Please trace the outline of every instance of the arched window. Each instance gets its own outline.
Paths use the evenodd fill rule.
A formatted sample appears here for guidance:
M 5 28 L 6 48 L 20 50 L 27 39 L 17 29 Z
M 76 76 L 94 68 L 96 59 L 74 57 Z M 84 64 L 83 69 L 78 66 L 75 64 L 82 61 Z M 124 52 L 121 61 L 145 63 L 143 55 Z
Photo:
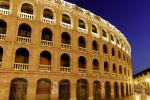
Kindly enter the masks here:
M 11 81 L 9 95 L 9 100 L 26 100 L 27 96 L 26 98 L 27 94 L 27 89 L 28 83 L 26 79 L 20 78 L 16 78 L 12 80 Z
M 50 29 L 46 28 L 45 28 L 43 29 L 42 30 L 42 35 L 41 40 L 53 41 L 52 40 L 52 31 Z
M 9 9 L 10 7 L 10 0 L 1 0 L 0 3 L 0 8 L 5 9 Z
M 115 50 L 116 49 L 112 48 L 112 56 L 115 56 Z
M 0 34 L 6 34 L 7 27 L 7 23 L 2 20 L 0 20 Z
M 27 49 L 23 48 L 18 48 L 20 49 L 17 49 L 15 56 L 15 63 L 29 63 L 29 53 Z
M 112 98 L 111 97 L 111 86 L 110 82 L 106 81 L 105 84 L 105 98 Z M 108 99 L 108 100 L 109 100 L 110 99 Z
M 86 61 L 85 57 L 81 56 L 80 56 L 78 60 L 78 67 L 81 68 L 86 69 Z
M 118 51 L 118 58 L 121 59 L 121 53 L 122 52 Z
M 99 63 L 97 59 L 94 59 L 93 62 L 93 70 L 99 70 Z
M 67 32 L 63 32 L 61 36 L 61 43 L 66 44 L 70 44 L 71 42 L 71 40 L 69 34 Z
M 93 95 L 94 99 L 92 100 L 99 100 L 101 95 L 101 85 L 99 81 L 94 81 L 93 84 Z
M 40 58 L 40 62 L 39 60 L 40 65 L 51 65 L 51 54 L 47 51 L 43 51 L 42 53 L 41 51 Z
M 49 9 L 44 9 L 43 13 L 43 17 L 46 18 L 50 19 L 54 19 L 53 12 Z
M 127 75 L 126 68 L 124 68 L 124 75 Z
M 109 72 L 109 65 L 107 61 L 105 61 L 104 64 L 104 72 Z
M 92 43 L 92 50 L 97 51 L 98 51 L 98 45 L 96 41 L 94 40 Z
M 69 24 L 71 24 L 71 18 L 66 14 L 62 14 L 62 22 Z
M 103 37 L 107 38 L 107 35 L 105 30 L 102 30 L 102 33 Z
M 86 28 L 85 24 L 83 20 L 79 19 L 78 23 L 78 27 L 85 29 L 86 29 Z
M 103 47 L 103 53 L 108 54 L 108 48 L 106 44 L 104 44 Z
M 97 33 L 97 29 L 95 25 L 92 25 L 92 32 Z
M 112 34 L 111 37 L 111 41 L 114 41 L 114 38 Z
M 33 6 L 31 4 L 25 3 L 23 5 L 22 3 L 21 12 L 29 14 L 33 14 Z
M 113 73 L 117 73 L 116 66 L 115 62 L 113 65 Z
M 31 37 L 31 27 L 28 25 L 24 23 L 20 25 L 19 28 L 18 32 L 18 36 L 27 37 Z
M 81 47 L 86 48 L 86 41 L 84 37 L 80 36 L 78 40 L 78 46 Z
M 122 66 L 120 64 L 119 69 L 119 74 L 122 74 Z
M 70 67 L 70 56 L 67 54 L 62 54 L 61 57 L 60 65 L 63 67 Z

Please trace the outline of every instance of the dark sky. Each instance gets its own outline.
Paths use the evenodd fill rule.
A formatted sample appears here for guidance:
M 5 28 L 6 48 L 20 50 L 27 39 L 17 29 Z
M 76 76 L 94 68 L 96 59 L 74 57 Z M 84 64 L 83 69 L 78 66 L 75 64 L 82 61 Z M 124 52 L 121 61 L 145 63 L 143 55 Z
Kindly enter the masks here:
M 81 7 L 86 9 L 89 10 L 97 15 L 101 16 L 103 18 L 108 21 L 113 25 L 117 27 L 126 37 L 130 43 L 132 48 L 132 62 L 133 72 L 134 74 L 137 73 L 142 70 L 150 67 L 150 0 L 66 0 L 66 1 L 74 3 Z

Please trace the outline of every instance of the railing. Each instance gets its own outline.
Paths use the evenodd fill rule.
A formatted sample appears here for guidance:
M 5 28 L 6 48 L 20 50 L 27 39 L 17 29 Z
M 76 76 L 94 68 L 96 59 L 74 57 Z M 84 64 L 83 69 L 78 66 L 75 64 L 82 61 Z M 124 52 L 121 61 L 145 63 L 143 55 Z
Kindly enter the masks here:
M 103 40 L 108 42 L 110 40 L 106 37 L 102 36 L 102 38 Z
M 81 74 L 86 74 L 87 70 L 83 68 L 78 68 L 78 73 Z
M 72 25 L 70 24 L 66 24 L 68 23 L 61 22 L 61 26 L 65 28 L 70 29 L 72 28 Z
M 83 47 L 79 47 L 79 51 L 82 52 L 86 52 L 86 48 Z
M 0 68 L 2 68 L 2 62 L 0 62 Z
M 66 44 L 62 43 L 61 45 L 63 49 L 67 49 L 70 50 L 71 49 L 71 45 L 70 44 Z
M 22 43 L 31 43 L 31 38 L 27 37 L 17 36 L 17 42 Z
M 16 70 L 20 70 L 24 71 L 28 70 L 28 66 L 30 65 L 23 63 L 14 63 L 13 69 Z
M 86 30 L 86 29 L 79 27 L 78 26 L 78 31 L 83 33 L 87 33 Z
M 114 78 L 118 77 L 117 76 L 117 73 L 114 73 L 113 71 L 112 76 Z
M 98 51 L 94 50 L 92 50 L 92 51 L 95 56 L 99 55 Z
M 98 38 L 100 37 L 98 33 L 92 32 L 92 36 Z
M 52 47 L 53 46 L 53 42 L 52 41 L 42 40 L 41 41 L 41 45 L 43 46 L 47 46 Z
M 93 74 L 96 75 L 100 74 L 99 70 L 93 70 Z
M 0 8 L 0 14 L 7 15 L 9 15 L 10 14 L 10 10 L 8 9 Z
M 33 14 L 30 14 L 22 12 L 21 11 L 20 16 L 21 18 L 25 18 L 31 20 L 33 20 Z
M 56 22 L 52 19 L 46 18 L 43 17 L 42 19 L 43 23 L 54 24 Z
M 39 65 L 39 71 L 50 72 L 51 72 L 51 66 L 49 65 Z
M 0 40 L 5 40 L 6 36 L 6 34 L 0 34 Z
M 65 73 L 70 73 L 71 71 L 70 67 L 62 67 L 61 65 L 60 70 L 60 72 Z

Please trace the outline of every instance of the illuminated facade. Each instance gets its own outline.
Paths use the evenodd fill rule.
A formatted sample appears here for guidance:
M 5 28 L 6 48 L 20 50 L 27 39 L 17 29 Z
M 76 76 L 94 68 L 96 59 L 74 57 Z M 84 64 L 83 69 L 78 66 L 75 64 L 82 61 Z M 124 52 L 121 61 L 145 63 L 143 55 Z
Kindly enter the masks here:
M 130 45 L 124 35 L 115 27 L 100 17 L 95 15 L 87 10 L 81 8 L 74 4 L 69 3 L 65 1 L 53 0 L 0 0 L 0 81 L 0 92 L 0 100 L 70 100 L 99 100 L 99 98 L 107 98 L 120 97 L 127 96 L 132 94 L 132 77 L 131 54 L 131 49 Z

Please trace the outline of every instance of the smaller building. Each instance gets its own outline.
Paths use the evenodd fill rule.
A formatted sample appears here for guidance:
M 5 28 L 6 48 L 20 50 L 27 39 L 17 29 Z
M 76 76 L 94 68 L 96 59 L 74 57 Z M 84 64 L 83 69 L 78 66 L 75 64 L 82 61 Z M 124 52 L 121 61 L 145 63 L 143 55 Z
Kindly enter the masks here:
M 150 94 L 150 68 L 149 68 L 147 69 L 146 69 L 138 73 L 133 76 L 134 80 L 134 92 L 141 93 L 142 93 L 142 90 L 145 90 L 145 93 Z

